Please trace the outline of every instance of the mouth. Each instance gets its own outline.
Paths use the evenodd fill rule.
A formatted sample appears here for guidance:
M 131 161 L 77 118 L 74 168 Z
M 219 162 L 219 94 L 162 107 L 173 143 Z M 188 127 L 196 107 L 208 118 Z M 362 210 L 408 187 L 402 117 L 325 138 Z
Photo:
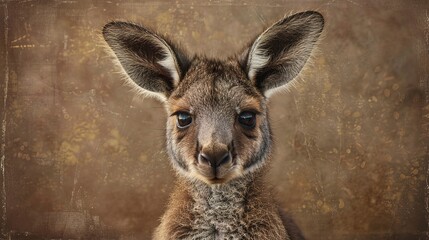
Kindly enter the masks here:
M 226 182 L 225 179 L 215 177 L 211 179 L 209 179 L 209 182 L 212 184 L 220 184 Z
M 196 165 L 194 166 L 196 171 L 195 171 L 197 178 L 208 184 L 221 184 L 225 183 L 238 176 L 240 171 L 238 165 L 235 163 L 228 166 L 223 166 L 213 169 L 215 168 L 204 166 Z

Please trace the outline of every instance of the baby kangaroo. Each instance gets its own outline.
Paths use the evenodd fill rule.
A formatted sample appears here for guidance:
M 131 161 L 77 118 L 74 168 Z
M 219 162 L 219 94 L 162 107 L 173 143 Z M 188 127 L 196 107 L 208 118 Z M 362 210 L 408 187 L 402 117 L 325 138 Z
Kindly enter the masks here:
M 160 35 L 144 27 L 125 22 L 110 22 L 103 28 L 103 36 L 113 51 L 129 80 L 139 91 L 156 97 L 165 105 L 168 116 L 166 132 L 167 142 L 166 146 L 172 165 L 177 172 L 177 182 L 166 212 L 154 234 L 154 239 L 267 239 L 272 240 L 304 238 L 293 221 L 285 216 L 276 204 L 269 189 L 265 186 L 264 177 L 272 149 L 272 140 L 267 109 L 267 102 L 270 95 L 279 88 L 287 86 L 299 73 L 310 56 L 324 26 L 324 20 L 320 12 L 308 11 L 283 18 L 264 31 L 241 52 L 225 60 L 213 59 L 201 56 L 188 57 L 179 47 Z

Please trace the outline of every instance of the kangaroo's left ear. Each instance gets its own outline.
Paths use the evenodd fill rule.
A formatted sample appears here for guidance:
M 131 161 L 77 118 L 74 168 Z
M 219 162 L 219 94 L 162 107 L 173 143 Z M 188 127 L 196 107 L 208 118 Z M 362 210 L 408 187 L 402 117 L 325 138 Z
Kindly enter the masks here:
M 251 46 L 242 53 L 239 60 L 241 65 L 246 72 L 248 77 L 267 98 L 273 90 L 279 87 L 284 86 L 296 77 L 304 66 L 310 55 L 324 27 L 324 21 L 323 17 L 320 13 L 312 11 L 303 12 L 284 18 L 273 25 L 258 36 Z

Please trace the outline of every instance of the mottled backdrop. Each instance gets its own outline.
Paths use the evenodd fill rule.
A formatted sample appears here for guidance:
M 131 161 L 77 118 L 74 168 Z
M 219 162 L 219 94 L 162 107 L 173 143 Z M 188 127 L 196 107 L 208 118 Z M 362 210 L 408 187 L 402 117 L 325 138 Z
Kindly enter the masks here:
M 429 3 L 425 1 L 364 1 L 358 0 L 306 1 L 288 0 L 138 1 L 71 1 L 3 0 L 0 4 L 0 39 L 1 209 L 1 236 L 5 239 L 149 239 L 163 212 L 175 177 L 163 150 L 165 117 L 162 105 L 151 99 L 143 99 L 125 87 L 105 50 L 100 34 L 104 24 L 113 19 L 129 20 L 150 26 L 180 42 L 191 53 L 204 53 L 210 56 L 224 57 L 238 50 L 264 28 L 288 13 L 306 10 L 318 10 L 327 18 L 324 36 L 309 68 L 298 79 L 299 84 L 289 92 L 276 95 L 270 103 L 276 150 L 269 179 L 283 207 L 292 214 L 310 239 L 428 239 L 428 186 L 429 66 Z

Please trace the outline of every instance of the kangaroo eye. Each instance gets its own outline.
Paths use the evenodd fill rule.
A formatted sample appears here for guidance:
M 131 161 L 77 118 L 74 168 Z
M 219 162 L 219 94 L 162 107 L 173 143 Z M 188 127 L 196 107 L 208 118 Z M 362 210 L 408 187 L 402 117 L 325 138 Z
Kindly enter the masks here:
M 243 127 L 247 129 L 251 129 L 255 127 L 256 121 L 256 114 L 252 112 L 247 111 L 243 111 L 245 112 L 240 113 L 238 117 L 238 121 L 241 125 Z
M 185 112 L 181 112 L 177 113 L 177 127 L 183 129 L 183 128 L 187 128 L 192 122 L 192 118 L 190 114 Z

